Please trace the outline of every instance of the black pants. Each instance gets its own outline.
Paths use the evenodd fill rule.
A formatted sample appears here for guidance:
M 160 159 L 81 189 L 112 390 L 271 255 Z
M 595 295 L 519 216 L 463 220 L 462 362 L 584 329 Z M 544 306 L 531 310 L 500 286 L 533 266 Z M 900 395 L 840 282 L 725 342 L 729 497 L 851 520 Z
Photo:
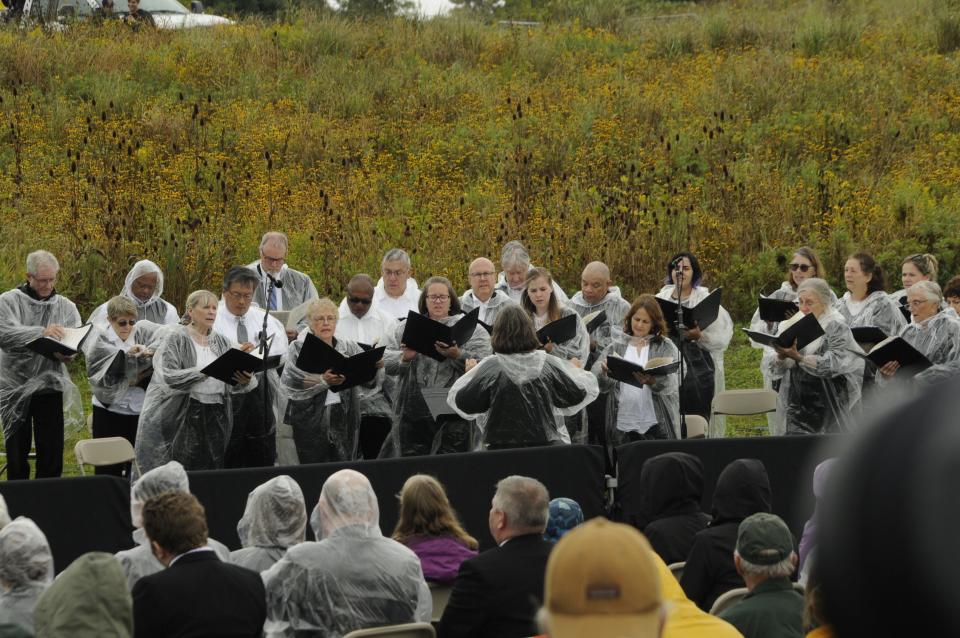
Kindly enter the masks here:
M 101 407 L 94 405 L 93 409 L 92 428 L 93 438 L 122 437 L 126 439 L 134 446 L 135 441 L 139 415 L 118 414 Z M 111 465 L 95 467 L 95 474 L 111 475 L 121 477 L 130 476 L 131 462 Z
M 392 427 L 392 421 L 389 417 L 379 416 L 363 416 L 360 421 L 359 442 L 360 453 L 363 459 L 377 459 L 384 442 Z
M 233 395 L 233 425 L 226 453 L 225 468 L 263 467 L 274 465 L 276 458 L 276 444 L 274 415 L 269 394 L 265 405 L 263 384 L 268 383 L 262 374 L 258 374 L 259 387 L 247 393 Z
M 62 476 L 63 466 L 64 432 L 63 405 L 62 392 L 37 394 L 31 397 L 24 421 L 14 426 L 13 433 L 5 439 L 8 480 L 22 480 L 30 478 L 29 455 L 34 437 L 36 441 L 36 479 Z

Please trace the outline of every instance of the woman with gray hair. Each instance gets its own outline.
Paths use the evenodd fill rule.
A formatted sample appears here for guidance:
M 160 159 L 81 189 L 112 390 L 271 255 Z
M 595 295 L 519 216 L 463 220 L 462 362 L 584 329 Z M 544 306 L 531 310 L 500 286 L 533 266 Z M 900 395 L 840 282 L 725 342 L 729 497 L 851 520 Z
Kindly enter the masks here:
M 530 270 L 536 267 L 531 264 L 530 255 L 524 246 L 517 240 L 508 241 L 503 247 L 501 254 L 501 264 L 502 270 L 498 275 L 496 289 L 505 293 L 516 303 L 520 303 L 523 293 L 526 288 L 526 280 Z M 570 299 L 555 280 L 551 282 L 557 301 L 561 306 L 565 306 Z
M 40 596 L 52 582 L 54 573 L 52 554 L 45 535 L 30 518 L 19 517 L 0 531 L 0 625 L 9 624 L 22 627 L 32 633 L 34 629 L 34 608 Z
M 774 347 L 778 357 L 771 362 L 771 376 L 780 379 L 779 404 L 784 413 L 786 435 L 850 431 L 854 425 L 850 409 L 860 400 L 864 361 L 853 352 L 859 350 L 848 325 L 838 311 L 831 305 L 832 291 L 825 280 L 813 277 L 801 283 L 797 288 L 800 313 L 815 315 L 825 334 L 798 351 L 795 343 L 789 348 Z M 794 321 L 780 323 L 780 331 L 787 329 Z
M 909 287 L 906 292 L 907 305 L 911 314 L 911 322 L 899 331 L 899 336 L 927 358 L 934 366 L 916 375 L 913 379 L 921 383 L 929 383 L 954 374 L 960 366 L 960 323 L 949 313 L 941 311 L 943 296 L 939 285 L 933 281 L 921 280 Z M 898 361 L 890 361 L 878 370 L 881 379 L 890 380 L 901 366 Z

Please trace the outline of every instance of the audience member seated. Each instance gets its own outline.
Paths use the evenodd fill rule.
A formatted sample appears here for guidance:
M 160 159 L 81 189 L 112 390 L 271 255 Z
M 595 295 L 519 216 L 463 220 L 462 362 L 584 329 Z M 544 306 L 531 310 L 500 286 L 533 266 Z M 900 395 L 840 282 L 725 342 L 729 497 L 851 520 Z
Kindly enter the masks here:
M 49 638 L 130 638 L 133 634 L 133 619 L 132 600 L 122 568 L 114 555 L 101 552 L 90 552 L 79 557 L 65 570 L 41 596 L 36 606 L 34 614 L 37 635 Z
M 249 494 L 244 514 L 236 527 L 243 548 L 230 553 L 230 562 L 257 572 L 266 571 L 282 558 L 288 548 L 304 541 L 307 519 L 304 496 L 298 483 L 289 476 L 280 475 L 260 485 Z
M 546 488 L 536 479 L 519 476 L 510 476 L 500 481 L 493 497 L 489 518 L 490 532 L 498 546 L 462 563 L 447 606 L 439 623 L 439 638 L 488 637 L 508 638 L 530 636 L 536 633 L 535 615 L 542 599 L 547 558 L 553 545 L 543 539 L 548 516 L 549 496 Z
M 19 517 L 0 530 L 0 624 L 6 623 L 19 626 L 30 632 L 34 631 L 34 608 L 39 597 L 52 581 L 54 573 L 52 554 L 45 535 L 30 518 Z
M 228 636 L 257 638 L 262 635 L 266 613 L 263 581 L 255 572 L 221 561 L 207 542 L 207 527 L 204 509 L 192 494 L 172 491 L 155 497 L 144 503 L 142 514 L 144 527 L 153 554 L 167 569 L 140 579 L 133 589 L 134 626 L 136 638 L 159 637 Z
M 268 617 L 266 631 L 301 635 L 340 636 L 356 629 L 415 622 L 429 622 L 432 610 L 432 600 L 416 555 L 398 542 L 383 537 L 379 525 L 379 508 L 377 498 L 367 478 L 354 470 L 342 470 L 331 475 L 324 484 L 311 521 L 318 542 L 306 542 L 291 547 L 283 558 L 262 575 L 266 588 Z
M 410 548 L 419 557 L 425 579 L 429 582 L 448 584 L 453 582 L 463 561 L 477 555 L 478 541 L 464 530 L 457 517 L 440 482 L 431 476 L 417 473 L 406 480 L 400 494 L 400 508 L 398 520 L 392 538 Z
M 798 569 L 800 576 L 799 580 L 803 585 L 806 581 L 806 576 L 815 560 L 815 550 L 817 538 L 817 528 L 821 499 L 824 494 L 824 488 L 836 459 L 831 458 L 820 463 L 814 470 L 812 484 L 813 494 L 816 500 L 814 511 L 810 518 L 805 524 L 798 548 Z
M 809 572 L 804 592 L 803 628 L 807 631 L 806 638 L 834 638 L 835 634 L 824 613 L 823 604 L 823 595 L 818 569 L 814 569 Z
M 131 486 L 130 504 L 131 518 L 134 527 L 133 540 L 137 545 L 130 549 L 117 552 L 116 556 L 125 572 L 131 591 L 137 581 L 142 577 L 161 571 L 164 567 L 153 554 L 143 528 L 142 509 L 147 500 L 166 492 L 189 493 L 189 484 L 186 472 L 178 461 L 170 461 L 164 465 L 147 472 Z M 229 560 L 230 553 L 226 546 L 210 538 L 208 544 L 217 554 L 221 560 Z
M 544 539 L 555 544 L 564 535 L 584 522 L 584 516 L 581 508 L 575 500 L 564 497 L 559 497 L 551 500 L 549 504 L 547 528 L 544 533 Z
M 699 609 L 693 602 L 688 599 L 676 578 L 662 558 L 654 553 L 654 558 L 660 577 L 663 598 L 667 608 L 667 618 L 662 638 L 742 638 L 741 633 L 728 623 Z
M 721 618 L 731 623 L 747 638 L 801 638 L 803 634 L 802 628 L 803 596 L 793 588 L 790 577 L 796 569 L 797 559 L 790 530 L 780 518 L 773 514 L 757 513 L 745 519 L 739 527 L 734 559 L 737 571 L 743 578 L 749 593 L 740 601 L 719 614 Z
M 641 529 L 656 553 L 668 564 L 685 561 L 693 544 L 695 535 L 707 527 L 710 521 L 710 516 L 702 512 L 700 504 L 703 492 L 703 468 L 700 459 L 687 453 L 672 452 L 659 455 L 646 460 L 641 470 L 639 485 L 640 520 L 629 522 Z
M 642 535 L 631 526 L 596 518 L 573 530 L 557 543 L 548 560 L 545 582 L 544 606 L 538 617 L 543 629 L 550 638 L 581 638 L 585 636 L 645 638 L 658 638 L 662 635 L 667 615 L 655 554 Z
M 719 596 L 727 591 L 744 586 L 744 581 L 735 569 L 733 558 L 739 524 L 750 515 L 760 512 L 770 512 L 772 496 L 767 472 L 763 463 L 756 459 L 738 459 L 727 465 L 718 477 L 712 503 L 712 521 L 707 528 L 696 534 L 680 582 L 687 596 L 703 610 L 708 612 Z

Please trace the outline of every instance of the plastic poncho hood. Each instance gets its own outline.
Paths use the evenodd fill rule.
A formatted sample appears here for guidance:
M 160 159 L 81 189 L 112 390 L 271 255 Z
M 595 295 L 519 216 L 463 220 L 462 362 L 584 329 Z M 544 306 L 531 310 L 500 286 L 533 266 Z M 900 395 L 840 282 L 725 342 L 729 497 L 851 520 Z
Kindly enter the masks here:
M 640 504 L 644 521 L 648 524 L 661 518 L 700 511 L 700 505 L 704 486 L 702 461 L 689 453 L 671 452 L 652 457 L 645 462 L 641 470 L 640 479 Z
M 236 529 L 243 547 L 276 547 L 285 548 L 304 541 L 307 522 L 307 516 L 303 494 L 298 483 L 289 476 L 280 475 L 257 487 L 249 494 L 245 511 Z
M 19 517 L 0 530 L 0 583 L 10 589 L 37 586 L 45 586 L 53 580 L 54 570 L 52 554 L 46 537 L 33 520 L 25 517 Z

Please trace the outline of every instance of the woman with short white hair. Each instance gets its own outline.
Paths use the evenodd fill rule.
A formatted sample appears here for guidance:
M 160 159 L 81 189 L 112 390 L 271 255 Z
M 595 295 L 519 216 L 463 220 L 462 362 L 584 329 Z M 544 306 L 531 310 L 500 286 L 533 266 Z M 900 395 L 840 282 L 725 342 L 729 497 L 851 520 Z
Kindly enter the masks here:
M 913 379 L 921 383 L 935 381 L 954 372 L 960 354 L 960 323 L 949 313 L 941 311 L 943 296 L 939 285 L 933 281 L 921 280 L 909 287 L 906 292 L 907 305 L 911 314 L 911 322 L 899 331 L 899 336 L 926 357 L 935 366 L 916 375 Z M 898 362 L 892 361 L 880 368 L 879 373 L 882 379 L 891 379 L 900 367 Z
M 798 351 L 795 343 L 788 348 L 776 347 L 777 357 L 771 364 L 771 373 L 780 379 L 779 402 L 784 414 L 787 435 L 821 433 L 851 430 L 853 425 L 850 409 L 860 400 L 864 361 L 852 352 L 859 349 L 845 320 L 832 305 L 833 293 L 826 281 L 819 278 L 811 278 L 801 283 L 797 288 L 800 313 L 814 314 L 825 334 Z

